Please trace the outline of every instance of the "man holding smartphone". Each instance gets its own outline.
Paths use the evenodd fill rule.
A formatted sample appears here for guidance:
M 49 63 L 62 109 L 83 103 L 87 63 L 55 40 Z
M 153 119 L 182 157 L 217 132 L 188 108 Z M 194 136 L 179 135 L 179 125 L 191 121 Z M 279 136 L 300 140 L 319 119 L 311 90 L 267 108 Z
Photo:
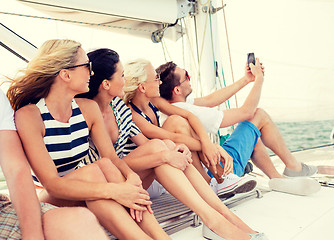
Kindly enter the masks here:
M 320 190 L 320 185 L 317 181 L 307 178 L 288 178 L 284 177 L 308 177 L 313 175 L 317 172 L 317 168 L 298 162 L 288 149 L 278 129 L 269 116 L 263 109 L 257 108 L 260 99 L 262 87 L 264 79 L 263 68 L 257 57 L 254 63 L 246 64 L 245 76 L 231 85 L 203 97 L 191 99 L 188 97 L 192 91 L 189 75 L 187 71 L 178 67 L 173 62 L 169 62 L 158 67 L 156 70 L 162 82 L 160 86 L 160 96 L 176 106 L 189 111 L 196 115 L 201 121 L 208 132 L 216 134 L 219 128 L 224 128 L 239 123 L 237 127 L 226 141 L 221 145 L 224 149 L 233 159 L 233 173 L 242 177 L 246 165 L 249 159 L 270 178 L 269 185 L 274 190 L 300 195 L 308 195 Z M 253 86 L 244 103 L 241 107 L 220 111 L 212 108 L 221 104 L 231 97 L 250 82 L 254 82 Z M 265 148 L 266 146 L 279 156 L 286 166 L 283 176 L 276 170 Z M 248 58 L 254 57 L 254 54 L 249 54 Z M 222 176 L 214 175 L 217 179 Z M 164 101 L 160 99 L 157 101 Z

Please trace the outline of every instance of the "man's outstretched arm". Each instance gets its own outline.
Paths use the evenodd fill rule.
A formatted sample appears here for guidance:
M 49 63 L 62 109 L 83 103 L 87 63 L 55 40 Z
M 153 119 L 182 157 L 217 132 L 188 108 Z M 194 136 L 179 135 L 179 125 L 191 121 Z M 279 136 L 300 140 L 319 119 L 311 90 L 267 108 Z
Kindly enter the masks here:
M 245 75 L 240 79 L 234 83 L 228 86 L 221 89 L 217 90 L 210 94 L 206 96 L 194 99 L 194 105 L 210 107 L 215 107 L 223 103 L 233 96 L 250 82 L 254 82 L 255 78 L 255 77 L 251 72 L 248 67 L 248 65 L 246 62 L 245 71 Z M 263 68 L 261 64 L 261 66 L 263 72 Z
M 194 99 L 194 105 L 209 107 L 214 107 L 219 105 L 223 103 L 235 94 L 245 86 L 251 81 L 244 76 L 236 82 L 224 88 L 219 89 L 208 95 L 203 97 L 197 98 Z
M 263 69 L 261 69 L 261 66 L 258 59 L 256 59 L 256 63 L 255 65 L 251 64 L 251 71 L 254 77 L 254 84 L 243 105 L 239 108 L 233 108 L 222 111 L 224 112 L 224 116 L 220 126 L 221 128 L 229 126 L 242 121 L 251 119 L 254 115 L 258 106 L 260 100 L 262 87 L 264 79 L 263 76 Z

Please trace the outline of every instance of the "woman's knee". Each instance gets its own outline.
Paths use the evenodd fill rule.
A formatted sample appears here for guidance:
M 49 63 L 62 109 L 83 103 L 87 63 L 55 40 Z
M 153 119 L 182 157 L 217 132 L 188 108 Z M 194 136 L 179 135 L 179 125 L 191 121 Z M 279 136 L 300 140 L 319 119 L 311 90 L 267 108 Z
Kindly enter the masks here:
M 190 130 L 190 125 L 186 119 L 180 116 L 176 115 L 172 115 L 168 117 L 164 125 L 166 124 L 166 127 L 168 127 L 168 130 L 177 133 L 188 133 Z
M 76 170 L 78 174 L 76 174 L 72 176 L 69 173 L 69 176 L 65 175 L 65 177 L 78 178 L 86 181 L 93 182 L 106 182 L 106 179 L 100 167 L 97 163 L 97 162 L 92 163 L 94 164 L 90 164 L 83 167 L 78 170 Z
M 167 150 L 168 148 L 167 144 L 169 143 L 168 140 L 153 139 L 148 142 L 149 146 L 149 147 L 152 151 L 152 153 L 155 152 L 160 152 L 164 150 Z
M 123 182 L 124 180 L 124 178 L 122 174 L 118 168 L 114 165 L 110 159 L 106 158 L 102 158 L 95 162 L 99 167 L 102 172 L 109 182 Z
M 176 145 L 174 142 L 168 139 L 164 139 L 163 141 L 167 147 L 167 148 L 171 150 L 175 149 Z

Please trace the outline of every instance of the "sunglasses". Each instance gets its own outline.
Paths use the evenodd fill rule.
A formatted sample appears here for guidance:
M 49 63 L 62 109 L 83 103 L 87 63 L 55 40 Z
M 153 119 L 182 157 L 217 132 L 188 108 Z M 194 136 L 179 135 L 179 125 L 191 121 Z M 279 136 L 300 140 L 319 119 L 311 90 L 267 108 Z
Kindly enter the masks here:
M 88 71 L 89 69 L 90 76 L 92 72 L 92 62 L 89 62 L 87 63 L 76 65 L 69 67 L 63 68 L 66 69 L 70 69 L 79 67 L 83 66 L 87 67 Z
M 160 75 L 157 74 L 155 77 L 155 79 L 150 81 L 144 81 L 147 82 L 156 82 L 160 83 L 161 82 Z
M 184 80 L 177 85 L 181 85 L 183 82 L 187 81 L 190 81 L 190 77 L 189 73 L 185 70 L 185 80 Z

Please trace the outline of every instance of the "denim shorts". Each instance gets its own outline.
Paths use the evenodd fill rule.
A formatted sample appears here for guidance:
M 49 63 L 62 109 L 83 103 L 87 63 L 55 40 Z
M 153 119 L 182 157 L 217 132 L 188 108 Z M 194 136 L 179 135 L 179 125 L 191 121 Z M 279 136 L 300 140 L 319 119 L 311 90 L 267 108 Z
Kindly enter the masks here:
M 256 126 L 252 123 L 248 121 L 244 121 L 239 123 L 237 127 L 222 145 L 221 145 L 225 150 L 233 159 L 233 173 L 241 177 L 244 173 L 244 169 L 252 154 L 259 137 L 261 136 L 261 133 Z

